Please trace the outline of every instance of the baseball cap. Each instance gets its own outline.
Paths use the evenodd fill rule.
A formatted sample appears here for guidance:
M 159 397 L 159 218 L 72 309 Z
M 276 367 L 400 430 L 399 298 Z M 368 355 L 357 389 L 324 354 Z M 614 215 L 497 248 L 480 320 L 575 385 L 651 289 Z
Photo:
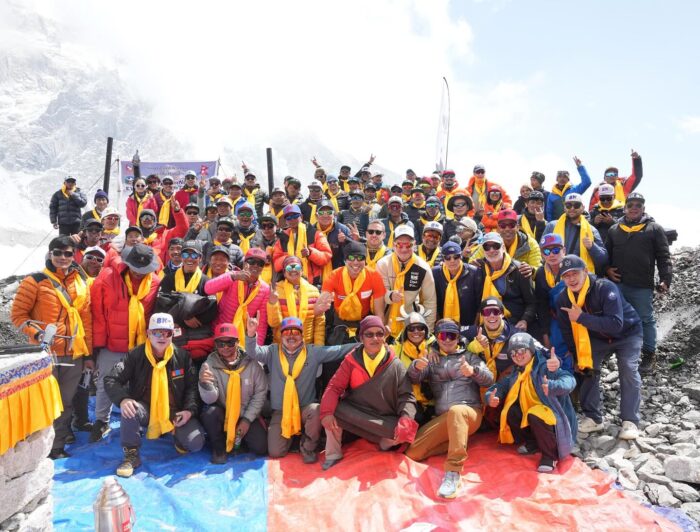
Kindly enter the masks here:
M 232 199 L 227 196 L 223 196 L 217 200 L 216 203 L 218 205 L 222 204 L 226 204 L 232 207 L 233 205 Z
M 582 194 L 574 193 L 570 193 L 565 196 L 565 202 L 576 202 L 583 203 L 583 199 L 581 195 Z
M 169 175 L 167 175 L 163 177 L 161 181 L 162 184 L 166 184 L 166 182 L 169 182 L 171 184 L 175 183 L 174 182 L 173 178 Z
M 216 340 L 222 338 L 232 338 L 239 339 L 238 331 L 237 327 L 230 323 L 221 323 L 216 327 L 215 332 L 214 339 Z
M 563 241 L 562 237 L 558 234 L 554 233 L 550 233 L 543 236 L 540 241 L 540 248 L 546 248 L 556 246 L 563 246 Z
M 402 236 L 407 236 L 411 238 L 411 239 L 415 239 L 414 229 L 406 224 L 402 224 L 396 227 L 394 231 L 394 235 L 395 239 L 397 239 Z
M 561 277 L 562 276 L 569 271 L 576 270 L 587 270 L 586 265 L 584 261 L 579 257 L 575 255 L 566 255 L 560 264 L 560 269 L 559 273 Z
M 283 210 L 283 216 L 286 216 L 290 214 L 297 214 L 301 215 L 301 211 L 298 205 L 294 204 L 290 204 L 286 206 L 285 206 Z
M 435 326 L 435 333 L 437 334 L 443 332 L 451 332 L 459 334 L 460 332 L 460 327 L 454 320 L 447 318 L 438 321 Z
M 154 313 L 151 317 L 149 321 L 149 330 L 174 330 L 174 323 L 173 319 L 171 315 L 166 313 Z
M 601 196 L 614 196 L 615 194 L 615 189 L 612 185 L 605 183 L 606 184 L 601 184 L 598 189 L 599 198 Z
M 86 248 L 83 253 L 84 255 L 91 254 L 100 254 L 103 258 L 106 257 L 106 253 L 104 249 L 99 246 L 92 246 L 87 248 Z
M 498 243 L 502 245 L 504 244 L 503 239 L 501 235 L 497 232 L 490 232 L 485 234 L 483 238 L 482 243 L 483 244 L 490 242 Z
M 475 165 L 473 169 L 473 173 L 477 173 L 476 172 L 481 170 L 485 171 L 485 167 L 482 165 Z
M 441 234 L 443 234 L 443 225 L 436 221 L 429 221 L 424 225 L 423 229 L 423 233 L 430 230 L 435 231 Z
M 251 259 L 259 259 L 265 262 L 267 258 L 267 255 L 265 251 L 259 248 L 255 247 L 251 247 L 245 254 L 245 260 Z
M 302 321 L 298 318 L 293 317 L 289 317 L 282 320 L 280 330 L 283 331 L 290 329 L 297 329 L 303 332 L 303 326 Z
M 443 245 L 441 249 L 443 256 L 458 254 L 461 254 L 462 251 L 460 245 L 455 242 L 449 241 Z
M 390 197 L 387 203 L 398 203 L 402 205 L 403 203 L 403 199 L 402 201 L 401 197 L 395 196 L 391 196 L 393 197 Z
M 119 212 L 116 208 L 112 207 L 106 207 L 103 211 L 101 215 L 101 220 L 104 220 L 106 217 L 115 215 L 120 217 L 121 219 L 121 216 Z
M 315 179 L 311 181 L 308 186 L 309 189 L 316 187 L 317 188 L 322 188 L 322 183 L 318 180 Z
M 517 223 L 518 216 L 515 210 L 511 209 L 504 209 L 506 210 L 502 210 L 498 213 L 497 220 L 498 221 L 507 220 L 516 221 Z
M 631 192 L 626 199 L 626 203 L 630 202 L 631 201 L 638 201 L 644 204 L 645 203 L 645 199 L 642 194 L 641 194 L 637 192 Z
M 493 297 L 488 297 L 481 301 L 480 308 L 480 312 L 487 308 L 498 308 L 502 312 L 504 311 L 504 307 L 502 302 L 499 298 Z
M 201 254 L 202 250 L 200 241 L 194 240 L 188 240 L 186 241 L 185 241 L 182 247 L 182 251 L 188 250 L 192 250 L 197 252 Z

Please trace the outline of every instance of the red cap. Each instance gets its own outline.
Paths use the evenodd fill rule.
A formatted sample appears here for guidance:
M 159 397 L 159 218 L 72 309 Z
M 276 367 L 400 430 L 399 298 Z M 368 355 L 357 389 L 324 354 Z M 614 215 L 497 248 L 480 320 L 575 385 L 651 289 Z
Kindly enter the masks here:
M 237 327 L 230 323 L 222 323 L 216 327 L 215 332 L 215 339 L 227 337 L 238 339 L 239 338 L 238 331 Z
M 245 256 L 245 260 L 252 258 L 259 259 L 265 262 L 267 258 L 267 254 L 264 250 L 255 247 L 251 247 L 247 252 Z
M 507 220 L 512 220 L 517 222 L 518 216 L 515 210 L 509 209 L 505 209 L 507 210 L 501 210 L 498 214 L 497 219 L 498 221 Z

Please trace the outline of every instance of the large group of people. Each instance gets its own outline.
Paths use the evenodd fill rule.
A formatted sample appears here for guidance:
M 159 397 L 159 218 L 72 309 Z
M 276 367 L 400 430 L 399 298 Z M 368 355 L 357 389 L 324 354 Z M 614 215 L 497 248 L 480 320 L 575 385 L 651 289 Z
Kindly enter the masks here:
M 602 363 L 614 352 L 619 372 L 621 439 L 638 437 L 642 376 L 653 371 L 657 360 L 653 292 L 670 290 L 672 269 L 666 232 L 646 211 L 645 198 L 635 190 L 642 177 L 641 156 L 632 151 L 632 176 L 622 178 L 615 167 L 608 167 L 586 206 L 591 177 L 579 158 L 573 158 L 581 181 L 573 184 L 568 170 L 558 171 L 551 190 L 545 190 L 546 175 L 536 170 L 512 196 L 477 164 L 469 177 L 447 169 L 421 178 L 409 169 L 400 185 L 386 186 L 382 173 L 372 171 L 374 156 L 355 174 L 346 165 L 335 175 L 328 174 L 316 159 L 306 198 L 299 179 L 289 176 L 268 194 L 244 164 L 244 179 L 201 178 L 189 171 L 178 191 L 171 176 L 151 175 L 134 179 L 124 213 L 112 206 L 107 193 L 97 190 L 92 209 L 72 176 L 51 199 L 50 220 L 60 234 L 50 242 L 44 270 L 23 279 L 14 302 L 11 320 L 37 343 L 44 333 L 30 322 L 56 323 L 60 337 L 52 346 L 64 412 L 56 421 L 51 458 L 65 457 L 76 431 L 88 431 L 90 442 L 98 442 L 109 432 L 112 406 L 120 408 L 123 457 L 116 474 L 129 477 L 141 463 L 142 431 L 148 440 L 173 432 L 175 449 L 182 454 L 210 447 L 212 463 L 221 464 L 238 448 L 278 458 L 298 448 L 304 464 L 316 464 L 325 439 L 323 471 L 342 461 L 344 444 L 351 438 L 365 438 L 383 451 L 404 452 L 415 461 L 446 453 L 440 497 L 451 498 L 458 494 L 470 436 L 478 430 L 495 430 L 501 444 L 515 443 L 519 454 L 541 453 L 537 471 L 550 472 L 572 451 L 577 431 L 591 433 L 604 428 L 599 382 Z M 91 370 L 96 395 L 94 421 L 88 418 L 89 387 L 79 383 Z

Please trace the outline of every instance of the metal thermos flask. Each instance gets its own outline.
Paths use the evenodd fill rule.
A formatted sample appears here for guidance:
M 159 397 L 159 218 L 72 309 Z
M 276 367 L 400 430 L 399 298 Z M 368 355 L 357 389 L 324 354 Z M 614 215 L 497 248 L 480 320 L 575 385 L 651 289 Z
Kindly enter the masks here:
M 104 481 L 103 485 L 98 494 L 93 506 L 95 519 L 95 530 L 98 532 L 130 532 L 135 519 L 129 496 L 114 477 L 107 477 Z

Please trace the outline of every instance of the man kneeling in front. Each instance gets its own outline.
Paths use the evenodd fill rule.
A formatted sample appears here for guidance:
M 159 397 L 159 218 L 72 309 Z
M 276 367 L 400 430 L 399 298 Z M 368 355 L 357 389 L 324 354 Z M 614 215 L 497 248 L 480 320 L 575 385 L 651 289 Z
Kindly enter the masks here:
M 129 478 L 141 464 L 139 449 L 141 445 L 141 427 L 147 427 L 146 438 L 154 439 L 174 430 L 175 449 L 182 454 L 199 451 L 204 446 L 204 431 L 196 417 L 198 402 L 197 374 L 187 351 L 172 345 L 174 326 L 173 319 L 169 314 L 155 313 L 150 319 L 146 342 L 129 351 L 124 360 L 116 365 L 109 376 L 104 377 L 105 389 L 111 401 L 121 409 L 121 442 L 125 458 L 116 471 L 116 475 Z

